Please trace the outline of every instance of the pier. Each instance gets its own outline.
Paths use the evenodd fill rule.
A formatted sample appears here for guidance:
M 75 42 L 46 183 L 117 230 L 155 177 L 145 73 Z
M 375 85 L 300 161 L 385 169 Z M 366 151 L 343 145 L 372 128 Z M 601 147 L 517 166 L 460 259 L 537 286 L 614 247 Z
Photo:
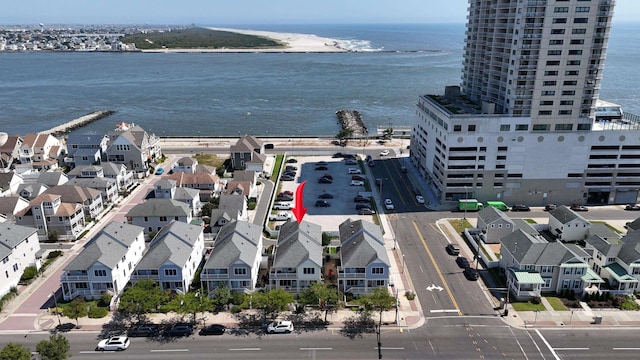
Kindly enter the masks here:
M 67 122 L 57 126 L 48 130 L 42 131 L 39 133 L 51 134 L 57 136 L 67 133 L 77 128 L 82 127 L 94 121 L 104 118 L 113 114 L 115 112 L 112 110 L 99 110 L 83 116 Z
M 352 131 L 351 137 L 364 137 L 368 135 L 368 129 L 364 124 L 361 117 L 360 113 L 356 110 L 337 110 L 336 113 L 339 122 L 343 130 L 348 130 Z

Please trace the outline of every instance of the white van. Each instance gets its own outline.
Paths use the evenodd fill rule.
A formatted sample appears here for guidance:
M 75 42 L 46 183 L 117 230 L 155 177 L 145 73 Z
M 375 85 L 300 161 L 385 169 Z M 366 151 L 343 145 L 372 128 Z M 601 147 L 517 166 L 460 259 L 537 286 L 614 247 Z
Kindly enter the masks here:
M 291 208 L 291 203 L 274 203 L 273 208 L 273 209 L 278 210 L 290 210 Z

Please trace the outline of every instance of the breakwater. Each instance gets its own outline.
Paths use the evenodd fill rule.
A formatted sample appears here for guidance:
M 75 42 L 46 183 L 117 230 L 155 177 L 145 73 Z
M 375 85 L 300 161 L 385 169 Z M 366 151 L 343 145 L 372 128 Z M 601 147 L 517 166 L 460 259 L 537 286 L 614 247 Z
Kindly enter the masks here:
M 356 110 L 337 110 L 336 113 L 339 122 L 342 129 L 351 131 L 352 133 L 351 137 L 364 137 L 368 135 L 368 130 L 363 121 L 360 113 Z
M 48 130 L 42 131 L 39 133 L 47 133 L 52 135 L 57 136 L 67 133 L 75 129 L 79 128 L 88 124 L 94 121 L 104 118 L 113 114 L 115 112 L 112 110 L 99 110 L 83 116 L 64 123 Z

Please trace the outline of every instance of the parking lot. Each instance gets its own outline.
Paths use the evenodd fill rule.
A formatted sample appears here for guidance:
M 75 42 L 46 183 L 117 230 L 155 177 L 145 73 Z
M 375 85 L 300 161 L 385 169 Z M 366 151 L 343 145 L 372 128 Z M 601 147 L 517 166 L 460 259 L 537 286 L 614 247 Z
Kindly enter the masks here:
M 297 168 L 293 180 L 285 181 L 280 180 L 277 192 L 291 191 L 294 195 L 292 201 L 275 201 L 279 203 L 287 202 L 294 206 L 296 189 L 302 182 L 306 181 L 303 203 L 308 210 L 303 220 L 321 225 L 323 231 L 338 232 L 338 226 L 346 219 L 373 221 L 373 215 L 359 215 L 359 210 L 356 210 L 356 204 L 366 204 L 354 202 L 354 198 L 360 194 L 371 196 L 364 185 L 367 181 L 370 185 L 373 179 L 367 174 L 368 166 L 361 167 L 358 162 L 349 162 L 342 158 L 334 158 L 330 156 L 293 156 L 297 163 L 283 163 L 283 173 L 285 166 L 292 166 Z M 316 206 L 317 200 L 325 200 L 330 206 Z M 353 179 L 358 176 L 364 177 L 363 185 L 356 185 L 358 180 Z M 330 181 L 324 180 L 322 184 L 319 179 L 327 175 L 331 177 Z M 319 198 L 324 194 L 330 194 L 332 198 Z M 371 200 L 371 208 L 377 213 L 375 206 Z M 351 181 L 355 181 L 353 186 Z

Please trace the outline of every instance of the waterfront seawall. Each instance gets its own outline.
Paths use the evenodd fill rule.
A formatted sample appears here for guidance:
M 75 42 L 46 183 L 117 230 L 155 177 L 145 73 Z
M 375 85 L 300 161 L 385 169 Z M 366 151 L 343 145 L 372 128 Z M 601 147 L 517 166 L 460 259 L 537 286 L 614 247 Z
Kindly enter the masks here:
M 39 132 L 53 135 L 58 136 L 69 132 L 75 129 L 86 125 L 94 121 L 104 118 L 113 114 L 115 112 L 112 110 L 99 110 L 83 116 L 64 123 L 48 130 L 43 131 Z

